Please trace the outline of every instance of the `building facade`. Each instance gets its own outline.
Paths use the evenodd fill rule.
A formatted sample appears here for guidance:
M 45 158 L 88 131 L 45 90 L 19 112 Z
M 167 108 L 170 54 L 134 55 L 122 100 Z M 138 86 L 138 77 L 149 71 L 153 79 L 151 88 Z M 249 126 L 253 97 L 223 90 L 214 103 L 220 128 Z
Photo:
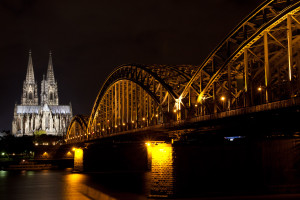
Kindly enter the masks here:
M 20 136 L 37 134 L 46 133 L 47 135 L 62 136 L 65 134 L 69 124 L 72 118 L 72 109 L 71 105 L 59 105 L 58 88 L 56 80 L 55 82 L 51 51 L 49 57 L 48 67 L 46 77 L 44 75 L 41 83 L 40 104 L 39 101 L 38 88 L 37 83 L 35 80 L 31 52 L 29 52 L 29 59 L 27 69 L 26 77 L 23 83 L 23 90 L 21 98 L 21 104 L 16 104 L 14 110 L 14 116 L 12 124 L 12 134 L 19 137 Z

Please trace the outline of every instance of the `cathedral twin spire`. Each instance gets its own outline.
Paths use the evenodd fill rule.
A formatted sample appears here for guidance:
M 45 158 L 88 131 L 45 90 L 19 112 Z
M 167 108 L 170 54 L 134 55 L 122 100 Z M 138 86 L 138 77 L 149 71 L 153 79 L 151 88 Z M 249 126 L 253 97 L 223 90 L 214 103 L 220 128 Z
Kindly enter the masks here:
M 55 83 L 54 73 L 52 61 L 52 54 L 50 50 L 49 55 L 49 59 L 47 73 L 47 81 L 50 83 Z
M 32 57 L 31 55 L 31 51 L 30 49 L 29 54 L 28 66 L 27 68 L 26 81 L 27 83 L 34 84 L 35 82 L 33 67 Z
M 43 78 L 41 86 L 41 104 L 58 105 L 58 97 L 57 86 L 57 82 L 55 82 L 53 66 L 52 61 L 52 54 L 50 50 L 49 57 L 48 68 L 47 70 L 46 81 L 43 76 Z M 37 84 L 35 81 L 33 66 L 31 51 L 29 51 L 29 57 L 26 76 L 23 87 L 23 94 L 21 100 L 22 105 L 38 105 Z

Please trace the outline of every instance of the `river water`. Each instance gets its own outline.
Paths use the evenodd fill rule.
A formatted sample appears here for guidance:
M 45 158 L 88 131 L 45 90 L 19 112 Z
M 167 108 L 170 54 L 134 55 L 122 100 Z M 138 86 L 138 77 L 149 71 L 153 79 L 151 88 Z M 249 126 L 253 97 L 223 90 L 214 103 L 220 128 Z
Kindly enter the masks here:
M 122 199 L 126 200 L 137 199 L 147 199 L 145 195 L 145 187 L 144 183 L 147 183 L 147 180 L 142 180 L 147 177 L 147 173 L 133 172 L 96 173 L 88 174 L 84 174 L 72 173 L 72 169 L 67 169 L 63 170 L 53 170 L 31 171 L 0 171 L 0 200 L 27 200 L 40 199 L 44 200 L 67 199 L 74 200 L 97 199 L 109 200 Z
M 300 144 L 297 138 L 279 138 L 275 139 L 265 139 L 258 141 L 245 141 L 233 142 L 229 141 L 221 144 L 190 145 L 173 145 L 165 144 L 148 146 L 148 170 L 134 171 L 109 171 L 82 173 L 73 173 L 72 169 L 32 171 L 0 171 L 0 199 L 24 200 L 41 199 L 71 199 L 134 200 L 165 198 L 196 199 L 210 197 L 214 199 L 247 199 L 251 198 L 262 199 L 300 199 Z

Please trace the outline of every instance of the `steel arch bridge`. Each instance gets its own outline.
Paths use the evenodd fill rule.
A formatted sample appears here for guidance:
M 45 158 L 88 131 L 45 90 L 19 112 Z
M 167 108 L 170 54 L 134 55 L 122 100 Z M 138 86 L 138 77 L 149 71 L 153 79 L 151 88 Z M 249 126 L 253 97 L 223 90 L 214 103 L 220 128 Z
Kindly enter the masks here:
M 77 115 L 73 117 L 68 127 L 67 134 L 68 138 L 74 138 L 74 140 L 83 140 L 86 135 L 87 126 L 88 122 L 89 116 L 85 115 Z
M 298 99 L 300 94 L 300 0 L 270 0 L 264 2 L 242 21 L 237 26 L 210 54 L 200 66 L 183 65 L 177 66 L 155 65 L 122 65 L 114 70 L 105 81 L 95 101 L 87 126 L 85 138 L 96 138 L 135 129 L 154 126 L 160 124 L 175 121 L 187 120 L 197 117 L 248 107 L 291 99 Z M 74 140 L 68 131 L 67 140 Z

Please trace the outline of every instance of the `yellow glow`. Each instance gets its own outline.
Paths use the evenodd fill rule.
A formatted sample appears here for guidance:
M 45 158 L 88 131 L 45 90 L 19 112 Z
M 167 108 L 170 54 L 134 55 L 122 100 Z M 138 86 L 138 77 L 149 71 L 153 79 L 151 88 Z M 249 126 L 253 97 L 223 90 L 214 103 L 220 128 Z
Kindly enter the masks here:
M 42 156 L 44 157 L 48 157 L 48 153 L 46 152 L 44 152 Z
M 157 117 L 158 117 L 158 114 L 154 115 Z
M 77 149 L 74 147 L 73 146 L 72 151 L 75 151 Z
M 196 107 L 199 105 L 195 104 L 195 108 Z
M 174 180 L 173 171 L 173 148 L 171 144 L 161 143 L 162 141 L 160 142 L 151 142 L 152 144 L 155 143 L 155 145 L 152 145 L 148 146 L 147 144 L 147 151 L 148 157 L 151 161 L 151 167 L 152 177 L 151 181 L 155 183 L 154 189 L 166 188 L 169 191 L 173 191 L 173 184 Z
M 134 123 L 134 121 L 131 122 Z
M 106 130 L 104 129 L 103 127 L 102 131 Z
M 69 150 L 69 152 L 67 152 L 67 156 L 70 157 L 68 156 L 72 156 L 72 154 Z
M 258 91 L 262 91 L 262 87 L 258 87 Z
M 144 143 L 148 146 L 152 145 L 151 144 L 147 142 L 148 143 Z
M 125 126 L 125 123 L 123 123 L 123 126 Z
M 225 101 L 225 97 L 223 96 L 222 95 L 220 99 L 222 100 L 220 101 Z
M 172 111 L 175 113 L 178 111 L 175 109 Z
M 119 126 L 115 125 L 115 129 L 116 128 Z
M 76 148 L 74 155 L 74 170 L 82 171 L 83 169 L 83 150 L 79 148 Z
M 145 121 L 145 117 L 143 117 L 142 120 Z

